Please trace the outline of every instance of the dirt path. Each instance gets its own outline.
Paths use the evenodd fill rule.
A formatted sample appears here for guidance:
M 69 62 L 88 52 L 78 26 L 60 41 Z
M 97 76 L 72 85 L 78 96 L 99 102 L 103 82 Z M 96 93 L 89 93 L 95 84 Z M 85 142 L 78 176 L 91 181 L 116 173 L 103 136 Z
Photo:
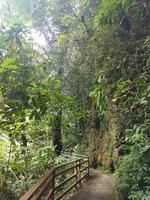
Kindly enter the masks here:
M 114 189 L 115 177 L 114 177 L 111 175 L 103 174 L 94 170 L 91 171 L 91 176 L 88 182 L 84 185 L 82 189 L 77 192 L 71 199 L 72 200 L 118 200 L 115 198 Z

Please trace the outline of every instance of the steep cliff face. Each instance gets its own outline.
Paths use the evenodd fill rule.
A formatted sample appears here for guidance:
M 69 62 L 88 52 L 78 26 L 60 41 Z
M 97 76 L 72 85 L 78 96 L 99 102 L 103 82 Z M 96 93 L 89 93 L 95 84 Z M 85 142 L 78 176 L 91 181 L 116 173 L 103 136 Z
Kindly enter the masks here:
M 103 122 L 99 121 L 99 126 L 97 125 L 96 112 L 95 110 L 94 110 L 91 122 L 90 130 L 88 139 L 89 143 L 89 149 L 90 161 L 91 165 L 95 167 L 99 165 L 103 166 L 107 168 L 115 167 L 116 163 L 117 164 L 119 156 L 118 141 L 119 132 L 118 117 L 117 113 L 115 110 L 115 108 L 112 108 L 109 106 L 108 110 L 105 115 L 105 117 L 103 120 Z
M 98 156 L 98 161 L 102 166 L 109 167 L 114 163 L 114 165 L 117 163 L 119 155 L 118 154 L 118 148 L 117 150 L 118 143 L 117 139 L 119 134 L 118 135 L 119 130 L 117 122 L 117 112 L 116 114 L 113 110 L 109 110 L 106 114 L 106 119 L 105 123 L 106 123 L 103 128 L 104 129 L 99 131 L 102 131 L 102 136 L 100 140 L 100 146 Z
M 98 164 L 100 164 L 98 161 L 100 147 L 101 141 L 101 137 L 100 133 L 95 127 L 95 123 L 93 122 L 91 122 L 91 126 L 88 138 L 88 146 L 90 161 L 91 166 L 96 167 L 97 167 Z

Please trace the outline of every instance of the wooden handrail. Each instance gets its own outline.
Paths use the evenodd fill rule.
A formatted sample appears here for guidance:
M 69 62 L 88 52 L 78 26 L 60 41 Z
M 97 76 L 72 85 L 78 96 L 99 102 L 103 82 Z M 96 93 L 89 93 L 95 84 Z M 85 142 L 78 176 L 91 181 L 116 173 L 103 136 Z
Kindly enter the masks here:
M 55 186 L 55 190 L 56 190 L 67 183 L 69 181 L 75 177 L 76 176 L 75 172 L 73 175 L 63 181 L 57 185 Z
M 79 159 L 77 159 L 63 164 L 56 166 L 55 169 L 58 169 L 64 167 L 77 161 L 82 160 L 81 158 Z
M 82 181 L 85 177 L 89 176 L 89 157 L 80 155 L 79 158 L 61 165 L 59 165 L 53 168 L 42 178 L 25 193 L 19 200 L 41 200 L 39 199 L 48 200 L 59 200 L 61 199 L 69 192 L 74 188 L 77 188 L 81 186 L 82 182 Z M 71 186 L 69 186 L 64 190 L 69 182 L 70 182 Z

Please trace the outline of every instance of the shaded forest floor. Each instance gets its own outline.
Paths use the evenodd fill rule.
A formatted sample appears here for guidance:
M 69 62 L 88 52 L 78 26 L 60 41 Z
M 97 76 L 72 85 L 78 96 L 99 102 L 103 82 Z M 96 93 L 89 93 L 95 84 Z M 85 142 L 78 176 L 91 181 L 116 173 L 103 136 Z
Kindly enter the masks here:
M 114 190 L 115 181 L 115 177 L 111 175 L 101 173 L 101 172 L 95 170 L 91 170 L 91 175 L 89 180 L 82 188 L 82 189 L 77 192 L 71 199 L 72 200 L 117 200 L 117 198 L 115 194 L 115 188 Z

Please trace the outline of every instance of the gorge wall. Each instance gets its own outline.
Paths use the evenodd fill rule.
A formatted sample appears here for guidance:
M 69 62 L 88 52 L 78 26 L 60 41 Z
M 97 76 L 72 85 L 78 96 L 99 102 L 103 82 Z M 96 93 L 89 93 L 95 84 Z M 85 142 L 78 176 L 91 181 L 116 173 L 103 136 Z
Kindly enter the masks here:
M 93 167 L 102 166 L 106 168 L 111 168 L 109 167 L 113 164 L 115 168 L 116 163 L 117 164 L 119 157 L 119 130 L 118 117 L 118 113 L 116 112 L 116 108 L 114 107 L 109 106 L 108 110 L 107 111 L 103 120 L 98 122 L 97 117 L 96 118 L 97 113 L 96 109 L 93 108 L 93 113 L 91 117 L 90 130 L 88 137 L 88 146 L 90 158 L 90 162 Z

